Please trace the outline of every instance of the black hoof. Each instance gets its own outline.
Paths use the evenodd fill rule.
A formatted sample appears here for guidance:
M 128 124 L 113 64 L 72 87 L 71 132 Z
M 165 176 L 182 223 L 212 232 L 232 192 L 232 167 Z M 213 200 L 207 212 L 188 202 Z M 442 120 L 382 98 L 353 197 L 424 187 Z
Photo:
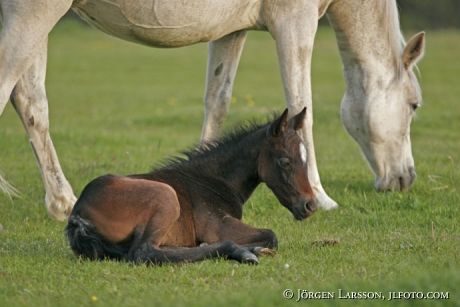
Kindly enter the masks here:
M 259 263 L 257 258 L 256 255 L 253 254 L 249 252 L 243 253 L 241 263 L 246 264 L 258 265 Z
M 275 252 L 268 248 L 260 247 L 254 247 L 252 251 L 256 256 L 269 256 L 274 257 L 276 255 Z

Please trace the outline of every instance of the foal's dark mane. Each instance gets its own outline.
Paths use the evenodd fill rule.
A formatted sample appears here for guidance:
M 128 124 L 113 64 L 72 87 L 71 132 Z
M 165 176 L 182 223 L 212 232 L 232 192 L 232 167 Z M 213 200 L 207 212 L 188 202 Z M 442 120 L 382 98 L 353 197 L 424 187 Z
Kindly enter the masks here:
M 239 145 L 241 140 L 259 130 L 266 130 L 268 127 L 279 115 L 274 113 L 270 119 L 264 121 L 256 120 L 246 121 L 233 126 L 232 129 L 224 131 L 220 137 L 213 141 L 202 144 L 198 144 L 179 153 L 186 157 L 178 156 L 169 157 L 163 160 L 153 166 L 151 172 L 154 172 L 162 168 L 177 167 L 183 165 L 188 165 L 191 163 L 204 160 L 213 156 L 223 154 L 228 154 L 230 150 L 235 151 L 233 150 L 239 151 Z
M 242 206 L 261 182 L 258 172 L 257 163 L 260 145 L 267 140 L 267 133 L 272 121 L 256 122 L 258 121 L 245 122 L 226 132 L 215 141 L 204 144 L 200 144 L 195 148 L 181 152 L 186 157 L 178 156 L 168 159 L 144 176 L 138 177 L 163 182 L 173 187 L 178 193 L 182 193 L 194 207 L 195 202 L 214 204 L 219 204 L 219 210 L 238 218 L 242 218 Z

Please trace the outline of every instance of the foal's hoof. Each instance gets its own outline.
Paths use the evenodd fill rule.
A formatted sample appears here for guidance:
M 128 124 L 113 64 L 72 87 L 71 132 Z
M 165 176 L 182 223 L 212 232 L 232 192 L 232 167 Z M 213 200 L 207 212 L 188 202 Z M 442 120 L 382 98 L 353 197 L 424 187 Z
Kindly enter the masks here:
M 242 257 L 242 261 L 240 261 L 244 264 L 248 264 L 257 265 L 259 264 L 257 257 L 254 254 L 250 253 L 244 253 Z
M 255 247 L 252 252 L 256 255 L 259 256 L 269 256 L 274 257 L 276 255 L 275 252 L 268 248 L 260 247 Z

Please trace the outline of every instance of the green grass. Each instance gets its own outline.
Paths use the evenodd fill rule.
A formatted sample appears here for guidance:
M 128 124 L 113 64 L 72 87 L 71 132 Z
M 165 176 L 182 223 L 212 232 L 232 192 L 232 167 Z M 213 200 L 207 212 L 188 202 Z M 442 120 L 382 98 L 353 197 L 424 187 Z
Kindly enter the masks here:
M 51 220 L 45 213 L 43 184 L 24 130 L 11 105 L 7 106 L 0 120 L 0 170 L 22 195 L 11 202 L 6 195 L 0 195 L 0 222 L 5 230 L 0 233 L 0 306 L 206 306 L 210 305 L 269 306 L 307 304 L 311 301 L 285 300 L 282 295 L 284 289 L 333 292 L 337 297 L 332 300 L 314 300 L 315 305 L 367 305 L 370 301 L 337 299 L 338 291 L 377 291 L 388 297 L 389 291 L 449 292 L 449 300 L 425 300 L 371 301 L 375 305 L 460 306 L 460 246 L 459 213 L 460 114 L 458 77 L 460 73 L 457 51 L 460 47 L 460 32 L 427 32 L 427 49 L 425 58 L 420 64 L 424 103 L 412 125 L 412 144 L 419 179 L 408 193 L 379 193 L 373 190 L 373 178 L 356 145 L 346 134 L 341 125 L 339 111 L 344 88 L 340 60 L 332 31 L 324 27 L 317 35 L 313 61 L 314 129 L 318 164 L 324 187 L 341 206 L 338 210 L 328 212 L 321 210 L 307 221 L 297 222 L 276 200 L 270 191 L 262 185 L 245 206 L 244 221 L 257 227 L 270 227 L 278 236 L 280 244 L 276 257 L 260 259 L 260 266 L 244 266 L 231 261 L 215 260 L 183 265 L 156 267 L 135 266 L 111 261 L 97 262 L 80 261 L 73 256 L 63 235 L 65 224 Z M 64 171 L 77 196 L 91 179 L 105 173 L 127 174 L 145 172 L 156 162 L 196 143 L 199 139 L 203 117 L 202 98 L 205 80 L 206 44 L 171 50 L 153 49 L 121 41 L 73 23 L 61 23 L 50 35 L 47 87 L 50 108 L 51 134 Z M 233 94 L 235 98 L 225 127 L 242 120 L 267 117 L 274 111 L 282 111 L 285 105 L 273 40 L 265 33 L 250 33 L 240 65 Z M 311 245 L 314 240 L 337 239 L 341 243 L 331 246 Z

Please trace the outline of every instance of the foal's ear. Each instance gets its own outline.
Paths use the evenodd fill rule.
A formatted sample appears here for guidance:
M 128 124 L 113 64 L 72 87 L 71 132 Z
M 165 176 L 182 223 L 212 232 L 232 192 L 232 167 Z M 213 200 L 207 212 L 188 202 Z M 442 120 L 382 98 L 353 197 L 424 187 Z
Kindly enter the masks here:
M 306 114 L 306 107 L 304 107 L 303 110 L 292 118 L 290 119 L 289 123 L 290 127 L 297 131 L 303 127 Z
M 425 46 L 425 32 L 420 32 L 412 37 L 408 42 L 403 52 L 403 59 L 404 65 L 407 70 L 411 69 L 413 65 L 414 65 L 423 57 Z
M 288 113 L 288 109 L 285 109 L 285 110 L 282 115 L 273 122 L 270 126 L 268 130 L 269 136 L 276 137 L 274 136 L 278 136 L 286 130 L 288 123 L 287 119 Z

